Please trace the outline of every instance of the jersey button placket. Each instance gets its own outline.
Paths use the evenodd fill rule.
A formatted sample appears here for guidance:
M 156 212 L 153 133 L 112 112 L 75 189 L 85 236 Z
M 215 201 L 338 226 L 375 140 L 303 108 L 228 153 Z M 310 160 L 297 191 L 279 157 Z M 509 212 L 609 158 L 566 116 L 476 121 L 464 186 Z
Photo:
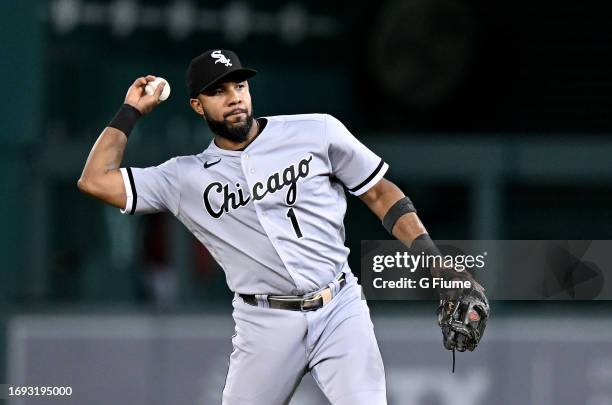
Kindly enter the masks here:
M 286 269 L 294 283 L 298 285 L 296 275 L 292 266 L 288 265 L 287 261 L 288 261 L 284 251 L 285 246 L 281 238 L 274 236 L 270 229 L 266 226 L 268 221 L 264 221 L 263 218 L 267 219 L 267 215 L 264 210 L 257 201 L 253 201 L 254 207 L 264 231 L 268 236 L 277 253 L 285 265 Z M 251 160 L 250 165 L 254 164 L 253 159 L 249 159 L 249 155 L 243 152 L 241 156 L 241 163 L 243 171 L 249 187 L 251 190 L 256 180 L 252 175 L 256 172 L 255 168 L 251 166 L 249 167 L 248 161 Z
M 247 153 L 243 153 L 242 156 L 243 168 L 245 169 L 249 168 L 248 167 L 246 163 L 249 159 L 249 154 Z M 255 173 L 255 169 L 252 167 L 250 167 L 248 171 L 249 173 L 253 174 Z

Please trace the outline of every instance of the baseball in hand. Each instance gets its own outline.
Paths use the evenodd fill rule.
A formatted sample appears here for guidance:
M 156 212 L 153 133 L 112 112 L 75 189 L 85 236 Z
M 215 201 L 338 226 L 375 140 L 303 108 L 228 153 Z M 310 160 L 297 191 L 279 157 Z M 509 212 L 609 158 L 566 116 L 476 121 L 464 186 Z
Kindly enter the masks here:
M 160 96 L 160 101 L 164 101 L 169 97 L 170 93 L 170 87 L 169 83 L 165 79 L 161 77 L 157 77 L 155 80 L 148 82 L 146 86 L 145 87 L 145 93 L 149 95 L 152 95 L 157 87 L 161 82 L 165 82 L 165 85 Z

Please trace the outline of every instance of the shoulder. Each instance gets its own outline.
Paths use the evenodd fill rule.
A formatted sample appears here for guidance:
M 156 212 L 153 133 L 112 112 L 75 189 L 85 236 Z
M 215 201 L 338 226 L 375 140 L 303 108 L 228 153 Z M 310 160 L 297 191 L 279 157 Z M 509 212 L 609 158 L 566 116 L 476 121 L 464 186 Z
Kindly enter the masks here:
M 344 125 L 339 119 L 330 114 L 322 113 L 314 113 L 310 114 L 283 115 L 264 117 L 270 122 L 275 122 L 298 125 L 320 124 L 330 128 L 339 127 L 343 127 Z
M 267 118 L 269 122 L 275 122 L 291 124 L 308 123 L 325 123 L 327 117 L 332 117 L 327 114 L 317 113 L 313 113 L 311 114 L 302 114 L 286 115 L 266 116 L 261 118 Z
M 204 151 L 197 154 L 176 156 L 169 159 L 159 166 L 168 170 L 173 171 L 178 174 L 187 170 L 193 167 L 199 167 L 206 160 L 208 151 Z
M 302 133 L 308 136 L 318 133 L 325 137 L 332 133 L 336 132 L 339 128 L 343 128 L 343 124 L 336 118 L 330 114 L 320 113 L 314 113 L 310 114 L 282 115 L 267 117 L 263 117 L 269 120 L 270 127 L 275 128 L 282 131 L 286 137 L 288 133 Z
M 182 166 L 189 163 L 196 155 L 191 155 L 193 156 L 175 156 L 170 158 L 164 162 L 159 166 L 161 166 L 169 168 L 174 168 L 178 169 L 179 166 Z

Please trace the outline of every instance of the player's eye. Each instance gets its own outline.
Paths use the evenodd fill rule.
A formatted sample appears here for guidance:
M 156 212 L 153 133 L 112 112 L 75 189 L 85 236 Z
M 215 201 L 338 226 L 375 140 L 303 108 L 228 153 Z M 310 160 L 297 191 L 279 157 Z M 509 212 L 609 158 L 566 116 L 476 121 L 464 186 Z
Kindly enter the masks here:
M 219 95 L 223 93 L 223 90 L 220 88 L 216 89 L 213 92 L 214 95 Z

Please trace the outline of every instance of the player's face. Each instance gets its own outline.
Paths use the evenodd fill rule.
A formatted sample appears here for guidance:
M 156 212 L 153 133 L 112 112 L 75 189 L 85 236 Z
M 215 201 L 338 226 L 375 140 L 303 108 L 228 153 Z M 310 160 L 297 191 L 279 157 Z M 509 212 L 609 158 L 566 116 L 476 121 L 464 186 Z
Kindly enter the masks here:
M 198 113 L 203 116 L 212 132 L 215 134 L 239 143 L 245 141 L 253 123 L 252 107 L 248 84 L 246 81 L 238 82 L 229 81 L 221 83 L 210 89 L 200 94 L 197 99 L 191 99 L 192 108 Z

